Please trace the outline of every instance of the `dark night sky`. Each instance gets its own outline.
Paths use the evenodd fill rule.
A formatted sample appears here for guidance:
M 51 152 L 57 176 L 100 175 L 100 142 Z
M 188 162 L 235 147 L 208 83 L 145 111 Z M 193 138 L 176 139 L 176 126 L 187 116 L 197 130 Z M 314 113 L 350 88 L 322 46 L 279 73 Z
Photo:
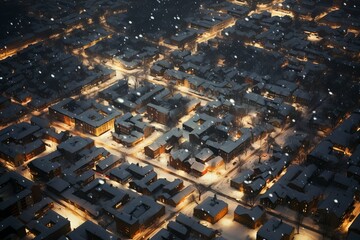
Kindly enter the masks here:
M 20 4 L 20 1 L 11 1 L 1 0 L 0 3 L 0 18 L 1 22 L 7 21 L 7 20 L 17 16 L 25 15 L 26 13 L 26 8 Z
M 175 30 L 174 26 L 180 22 L 183 18 L 188 16 L 189 14 L 193 14 L 199 7 L 201 1 L 187 0 L 169 0 L 155 1 L 157 0 L 149 1 L 132 1 L 132 7 L 128 11 L 128 19 L 133 22 L 134 26 L 133 28 L 136 33 L 145 33 L 157 31 L 159 29 L 172 32 Z M 174 16 L 177 16 L 181 19 L 174 19 Z

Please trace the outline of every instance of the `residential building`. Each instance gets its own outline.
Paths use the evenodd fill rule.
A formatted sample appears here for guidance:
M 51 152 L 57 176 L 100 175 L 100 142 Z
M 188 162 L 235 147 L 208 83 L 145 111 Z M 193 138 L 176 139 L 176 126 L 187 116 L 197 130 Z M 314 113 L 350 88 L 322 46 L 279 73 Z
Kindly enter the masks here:
M 295 232 L 295 228 L 292 226 L 274 217 L 270 219 L 258 230 L 256 238 L 258 240 L 291 240 L 294 238 Z
M 151 198 L 146 196 L 139 196 L 128 203 L 115 215 L 116 227 L 118 232 L 132 238 L 143 229 L 149 227 L 165 214 L 165 207 L 157 202 Z
M 209 197 L 207 198 L 202 202 L 194 208 L 194 216 L 200 219 L 205 220 L 213 224 L 217 222 L 227 214 L 228 210 L 228 204 L 222 200 L 218 199 L 216 195 L 216 193 L 213 197 Z

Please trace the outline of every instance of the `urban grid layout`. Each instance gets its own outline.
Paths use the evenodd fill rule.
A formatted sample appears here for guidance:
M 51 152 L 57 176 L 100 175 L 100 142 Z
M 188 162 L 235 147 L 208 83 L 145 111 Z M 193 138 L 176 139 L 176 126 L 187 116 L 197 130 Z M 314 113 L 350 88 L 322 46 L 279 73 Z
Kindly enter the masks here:
M 66 0 L 0 0 L 0 239 L 73 240 L 147 239 L 152 240 L 256 240 L 360 240 L 360 2 L 356 0 Z

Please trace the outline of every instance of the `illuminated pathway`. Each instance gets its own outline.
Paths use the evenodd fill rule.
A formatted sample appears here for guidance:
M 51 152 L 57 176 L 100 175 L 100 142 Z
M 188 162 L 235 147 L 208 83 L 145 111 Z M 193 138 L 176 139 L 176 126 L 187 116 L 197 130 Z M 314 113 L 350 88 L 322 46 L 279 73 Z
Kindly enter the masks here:
M 196 181 L 183 175 L 179 174 L 164 167 L 157 163 L 157 161 L 153 159 L 151 160 L 147 160 L 143 158 L 138 157 L 135 153 L 130 154 L 122 149 L 120 143 L 118 148 L 103 141 L 95 140 L 95 145 L 100 146 L 119 154 L 125 156 L 132 158 L 140 162 L 151 165 L 156 169 L 159 169 L 178 178 L 182 179 L 189 182 L 193 184 L 203 193 L 207 191 L 210 191 L 230 200 L 234 201 L 243 206 L 251 207 L 251 205 L 243 201 L 232 196 L 227 195 L 222 192 L 212 188 L 212 184 L 207 186 Z M 281 212 L 271 209 L 266 209 L 266 211 L 269 215 L 277 217 L 282 219 L 287 222 L 297 225 L 299 224 L 296 220 L 283 215 Z M 319 234 L 323 234 L 320 230 L 315 228 L 312 226 L 302 223 L 299 225 L 304 228 Z M 84 133 L 80 132 L 72 128 L 70 131 L 72 134 L 84 137 L 92 137 L 94 136 Z M 257 156 L 260 152 L 262 148 L 258 148 L 247 157 L 247 160 L 254 156 Z M 63 127 L 63 124 L 53 123 L 54 126 L 63 130 L 69 129 Z M 229 170 L 228 174 L 236 170 L 240 165 L 238 164 L 230 170 Z M 262 144 L 262 146 L 266 145 L 265 140 Z M 163 220 L 159 225 L 160 225 L 167 220 Z M 151 234 L 151 232 L 145 234 L 147 236 Z M 165 219 L 171 219 L 171 215 L 169 217 Z M 277 137 L 282 133 L 278 133 Z M 176 213 L 172 214 L 175 215 Z M 155 231 L 156 229 L 152 230 Z

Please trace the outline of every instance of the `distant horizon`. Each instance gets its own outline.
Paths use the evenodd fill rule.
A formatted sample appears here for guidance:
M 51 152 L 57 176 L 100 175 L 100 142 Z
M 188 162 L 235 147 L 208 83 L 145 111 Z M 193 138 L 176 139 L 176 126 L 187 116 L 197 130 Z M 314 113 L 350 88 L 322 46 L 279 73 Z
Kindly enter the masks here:
M 139 239 L 160 240 L 169 239 L 248 240 L 263 239 L 286 240 L 347 240 L 360 239 L 360 8 L 357 1 L 237 0 L 84 0 L 80 1 L 52 0 L 43 1 L 3 0 L 0 4 L 0 236 L 5 239 Z

